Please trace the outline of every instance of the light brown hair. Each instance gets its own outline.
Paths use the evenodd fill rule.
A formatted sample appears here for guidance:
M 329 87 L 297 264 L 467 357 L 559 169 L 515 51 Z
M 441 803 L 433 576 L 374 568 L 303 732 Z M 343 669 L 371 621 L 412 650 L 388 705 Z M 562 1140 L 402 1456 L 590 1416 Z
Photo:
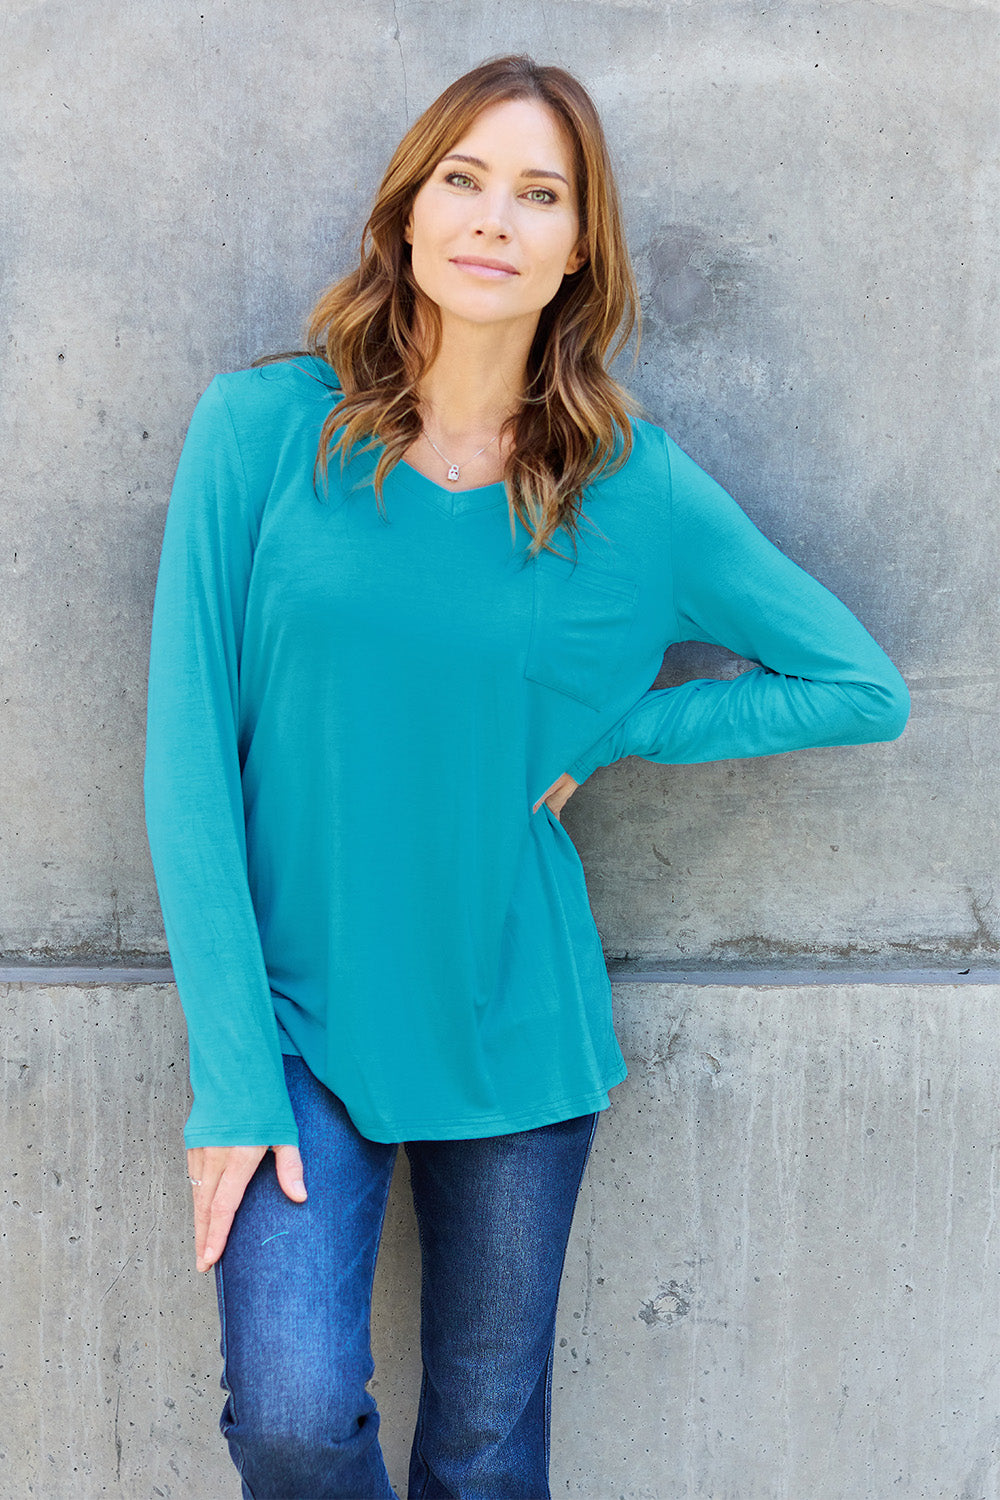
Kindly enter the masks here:
M 380 507 L 384 480 L 422 430 L 417 392 L 421 376 L 436 355 L 441 335 L 440 312 L 415 285 L 404 228 L 414 197 L 440 161 L 488 106 L 526 98 L 545 104 L 566 130 L 574 154 L 581 236 L 589 253 L 582 268 L 565 277 L 555 297 L 542 311 L 529 356 L 524 400 L 502 429 L 513 440 L 503 476 L 513 512 L 534 536 L 531 551 L 540 551 L 560 524 L 575 538 L 583 489 L 603 473 L 615 472 L 630 454 L 632 441 L 628 415 L 642 408 L 604 368 L 625 346 L 639 319 L 637 290 L 624 236 L 619 198 L 601 121 L 589 94 L 573 76 L 559 67 L 537 65 L 530 57 L 514 55 L 489 60 L 453 82 L 419 117 L 397 146 L 380 185 L 362 235 L 359 265 L 323 293 L 306 323 L 307 348 L 330 363 L 344 393 L 323 424 L 316 469 L 325 481 L 329 458 L 339 450 L 342 467 L 355 444 L 384 445 L 373 476 Z M 418 347 L 413 321 L 417 301 L 432 347 Z

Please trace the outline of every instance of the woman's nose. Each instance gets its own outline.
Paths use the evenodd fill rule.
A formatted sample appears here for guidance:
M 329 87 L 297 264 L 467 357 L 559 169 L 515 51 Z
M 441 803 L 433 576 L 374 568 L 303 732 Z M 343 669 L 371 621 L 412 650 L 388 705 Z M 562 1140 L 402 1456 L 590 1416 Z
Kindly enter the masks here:
M 510 237 L 510 224 L 509 213 L 505 203 L 494 199 L 487 201 L 484 197 L 479 204 L 480 211 L 475 232 L 497 238 L 506 239 Z

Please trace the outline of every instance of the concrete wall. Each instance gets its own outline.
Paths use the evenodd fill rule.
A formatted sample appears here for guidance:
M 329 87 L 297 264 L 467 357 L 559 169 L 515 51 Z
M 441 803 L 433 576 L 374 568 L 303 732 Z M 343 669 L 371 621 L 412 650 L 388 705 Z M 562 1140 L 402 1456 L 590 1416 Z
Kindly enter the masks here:
M 5 498 L 0 549 L 5 640 L 0 762 L 13 780 L 0 839 L 0 951 L 56 958 L 161 953 L 164 944 L 142 827 L 140 781 L 148 621 L 168 489 L 190 408 L 214 371 L 293 343 L 314 294 L 349 262 L 373 185 L 404 126 L 450 77 L 487 53 L 522 47 L 579 71 L 601 106 L 618 161 L 646 312 L 646 339 L 631 381 L 656 416 L 734 493 L 775 541 L 842 595 L 900 664 L 915 693 L 914 721 L 900 745 L 674 770 L 632 762 L 598 774 L 566 815 L 592 873 L 595 911 L 608 951 L 684 959 L 882 956 L 960 963 L 995 950 L 999 518 L 992 487 L 998 413 L 995 368 L 998 11 L 992 3 L 850 3 L 422 4 L 104 3 L 7 3 L 3 156 L 10 164 L 4 302 L 7 337 L 0 386 Z M 662 680 L 702 667 L 705 653 L 677 652 Z
M 884 1500 L 994 1500 L 1000 1492 L 1000 1252 L 997 1124 L 1000 1088 L 995 985 L 857 985 L 802 988 L 619 984 L 616 1013 L 631 1074 L 602 1118 L 575 1220 L 561 1298 L 553 1397 L 553 1494 L 587 1500 Z M 57 987 L 2 985 L 4 1082 L 12 1108 L 4 1156 L 0 1282 L 13 1327 L 4 1340 L 0 1494 L 5 1499 L 234 1500 L 239 1486 L 216 1425 L 222 1405 L 214 1283 L 194 1273 L 182 1148 L 184 1043 L 179 1006 L 172 986 Z M 376 1383 L 388 1464 L 402 1496 L 419 1373 L 416 1303 L 419 1258 L 402 1152 L 378 1268 L 375 1327 Z
M 972 0 L 590 0 L 319 3 L 8 0 L 3 9 L 0 436 L 0 957 L 42 965 L 4 993 L 7 1100 L 3 1289 L 9 1310 L 0 1496 L 217 1498 L 234 1487 L 214 1426 L 219 1403 L 212 1288 L 192 1273 L 180 1128 L 187 1108 L 182 1023 L 171 986 L 53 987 L 57 964 L 164 960 L 164 940 L 143 828 L 141 786 L 148 626 L 168 488 L 191 407 L 213 373 L 294 342 L 311 299 L 350 262 L 372 188 L 402 130 L 445 83 L 483 56 L 520 49 L 576 70 L 601 106 L 619 168 L 646 319 L 640 362 L 619 371 L 684 447 L 728 486 L 773 540 L 845 598 L 897 661 L 914 691 L 914 719 L 898 744 L 676 769 L 630 760 L 597 773 L 567 809 L 609 959 L 698 970 L 715 985 L 616 983 L 622 1037 L 633 1071 L 601 1125 L 567 1268 L 554 1436 L 556 1492 L 593 1498 L 997 1497 L 996 985 L 929 983 L 927 973 L 996 964 L 999 520 L 992 487 L 996 430 L 997 6 Z M 394 1474 L 401 1474 L 414 1372 L 414 1240 L 400 1179 L 380 1271 L 379 1367 Z M 725 971 L 750 965 L 825 969 L 828 986 L 746 987 Z M 722 652 L 672 651 L 658 681 L 737 668 Z M 881 983 L 836 983 L 844 964 Z

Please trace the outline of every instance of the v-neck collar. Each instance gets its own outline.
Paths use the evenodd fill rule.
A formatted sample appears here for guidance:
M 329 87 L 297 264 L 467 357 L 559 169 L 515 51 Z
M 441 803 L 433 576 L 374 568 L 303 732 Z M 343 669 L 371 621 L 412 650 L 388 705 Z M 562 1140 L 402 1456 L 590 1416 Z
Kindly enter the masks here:
M 388 485 L 395 483 L 410 493 L 429 502 L 444 513 L 452 516 L 484 510 L 507 502 L 507 489 L 502 481 L 489 485 L 458 491 L 439 485 L 422 474 L 404 460 L 399 460 L 385 480 Z M 300 362 L 300 369 L 309 364 L 317 368 L 315 373 L 305 370 L 330 391 L 339 393 L 340 389 L 335 372 L 327 362 L 318 356 L 307 356 Z
M 404 460 L 400 460 L 387 477 L 387 484 L 394 481 L 408 492 L 428 501 L 446 514 L 453 516 L 491 508 L 507 501 L 506 485 L 501 481 L 490 485 L 457 491 L 439 485 L 422 474 Z

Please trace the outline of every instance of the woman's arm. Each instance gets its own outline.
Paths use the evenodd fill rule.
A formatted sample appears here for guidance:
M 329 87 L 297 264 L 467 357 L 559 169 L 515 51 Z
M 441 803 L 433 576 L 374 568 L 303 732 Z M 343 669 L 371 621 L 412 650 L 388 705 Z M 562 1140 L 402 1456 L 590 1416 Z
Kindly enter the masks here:
M 187 1023 L 194 1102 L 184 1134 L 188 1148 L 297 1144 L 297 1131 L 286 1088 L 275 1017 L 247 875 L 246 840 L 238 742 L 238 674 L 245 604 L 259 522 L 258 505 L 249 493 L 233 422 L 217 377 L 196 406 L 181 456 L 167 514 L 154 602 L 150 656 L 144 790 L 148 838 L 174 972 Z
M 761 665 L 730 681 L 703 679 L 647 693 L 597 742 L 566 769 L 575 782 L 582 782 L 597 768 L 630 754 L 669 764 L 768 755 L 808 747 L 858 744 L 896 738 L 902 733 L 909 713 L 909 697 L 904 681 L 887 656 L 842 602 L 784 555 L 761 534 L 733 499 L 664 434 L 670 477 L 672 520 L 672 573 L 677 639 L 719 644 Z

